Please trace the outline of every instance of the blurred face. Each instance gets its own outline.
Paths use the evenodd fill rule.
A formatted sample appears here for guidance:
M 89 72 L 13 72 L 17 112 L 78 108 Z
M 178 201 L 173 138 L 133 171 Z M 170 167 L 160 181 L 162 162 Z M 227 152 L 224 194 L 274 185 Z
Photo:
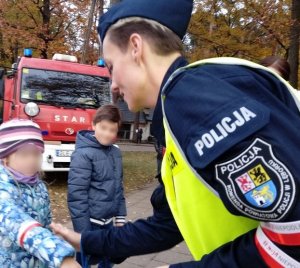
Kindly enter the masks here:
M 21 173 L 26 176 L 31 176 L 35 174 L 41 170 L 42 156 L 42 152 L 37 148 L 33 145 L 28 145 L 18 150 L 7 157 L 4 161 L 5 165 L 6 165 L 15 170 Z
M 95 136 L 99 143 L 100 143 L 103 145 L 110 145 L 115 142 L 117 136 L 118 130 L 118 123 L 112 122 L 107 120 L 103 120 L 92 126 L 94 131 L 95 131 Z
M 146 68 L 141 57 L 142 49 L 142 39 L 137 35 L 135 40 L 133 36 L 132 43 L 130 43 L 126 52 L 121 51 L 120 48 L 115 45 L 111 42 L 109 37 L 105 37 L 103 44 L 103 52 L 107 66 L 111 74 L 112 83 L 111 88 L 112 92 L 120 94 L 127 103 L 130 110 L 134 112 L 141 110 L 143 108 L 147 107 L 147 95 L 150 93 L 146 91 L 149 84 Z

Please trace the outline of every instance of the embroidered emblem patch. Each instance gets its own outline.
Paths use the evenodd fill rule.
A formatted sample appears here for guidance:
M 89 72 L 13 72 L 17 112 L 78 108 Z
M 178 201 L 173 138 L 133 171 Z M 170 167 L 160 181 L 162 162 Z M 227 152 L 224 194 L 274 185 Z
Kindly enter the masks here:
M 233 206 L 246 215 L 259 220 L 278 220 L 284 217 L 294 203 L 296 188 L 293 176 L 284 164 L 274 156 L 271 145 L 258 138 L 243 152 L 232 160 L 216 165 L 216 177 L 224 186 L 228 197 Z

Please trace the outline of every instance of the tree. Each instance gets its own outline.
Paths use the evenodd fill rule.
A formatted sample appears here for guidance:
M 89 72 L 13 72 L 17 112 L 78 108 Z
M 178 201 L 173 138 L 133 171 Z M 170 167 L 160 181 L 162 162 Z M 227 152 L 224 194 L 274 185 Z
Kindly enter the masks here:
M 82 57 L 81 62 L 83 63 L 95 64 L 98 58 L 101 57 L 101 44 L 99 43 L 99 39 L 97 29 L 99 19 L 102 14 L 107 10 L 107 6 L 109 5 L 109 2 L 105 0 L 93 0 L 91 1 L 92 5 L 89 10 L 88 21 L 88 22 L 84 27 L 84 32 L 83 34 L 84 38 L 83 43 L 84 43 L 81 49 L 82 53 Z M 95 7 L 93 6 L 95 3 Z
M 34 48 L 34 57 L 50 58 L 54 53 L 71 54 L 76 56 L 81 61 L 90 64 L 95 64 L 100 55 L 100 46 L 98 38 L 97 28 L 99 16 L 110 6 L 111 1 L 107 0 L 0 0 L 0 63 L 7 66 L 16 61 L 23 48 L 28 47 Z M 92 13 L 91 3 L 96 5 Z
M 86 19 L 86 13 L 88 9 L 88 0 L 46 0 L 42 1 L 38 0 L 2 0 L 0 3 L 0 20 L 1 32 L 3 40 L 2 44 L 2 48 L 5 52 L 6 58 L 3 60 L 7 60 L 7 55 L 12 58 L 11 62 L 15 61 L 20 52 L 20 48 L 31 47 L 36 51 L 36 54 L 43 58 L 49 58 L 56 52 L 61 53 L 65 53 L 78 50 L 81 38 L 79 33 Z
M 293 87 L 298 88 L 298 79 L 299 57 L 299 49 L 300 27 L 300 0 L 292 0 L 291 14 L 292 22 L 291 28 L 290 31 L 290 38 L 289 57 L 289 61 L 291 68 L 290 82 Z
M 88 51 L 89 47 L 90 36 L 91 34 L 93 23 L 94 15 L 96 8 L 96 4 L 97 0 L 92 0 L 89 14 L 88 19 L 88 23 L 86 31 L 84 43 L 83 47 L 83 51 L 81 61 L 81 63 L 85 63 L 86 61 L 86 55 Z
M 289 16 L 289 4 L 287 0 L 278 1 L 270 0 L 261 1 L 253 0 L 239 0 L 235 1 L 227 0 L 207 0 L 199 1 L 195 1 L 196 10 L 192 17 L 189 29 L 189 58 L 193 60 L 210 57 L 219 56 L 229 56 L 240 57 L 255 61 L 259 61 L 262 58 L 268 55 L 279 54 L 286 58 L 288 49 L 288 30 L 290 23 Z

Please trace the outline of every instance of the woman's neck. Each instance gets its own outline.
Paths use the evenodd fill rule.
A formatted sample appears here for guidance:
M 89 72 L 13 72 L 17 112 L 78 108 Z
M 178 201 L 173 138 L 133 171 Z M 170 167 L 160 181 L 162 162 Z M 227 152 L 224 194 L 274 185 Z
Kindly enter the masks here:
M 147 103 L 148 104 L 147 108 L 153 108 L 155 107 L 163 80 L 168 70 L 175 60 L 181 56 L 181 54 L 179 53 L 174 53 L 167 56 L 161 56 L 157 55 L 153 56 L 151 60 L 149 62 L 149 70 L 148 75 L 150 83 L 148 89 L 149 87 L 149 91 Z

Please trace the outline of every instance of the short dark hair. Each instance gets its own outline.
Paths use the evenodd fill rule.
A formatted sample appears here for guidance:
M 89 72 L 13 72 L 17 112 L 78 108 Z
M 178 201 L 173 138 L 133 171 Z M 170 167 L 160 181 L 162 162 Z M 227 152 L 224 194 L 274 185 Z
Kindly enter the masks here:
M 111 41 L 119 47 L 123 53 L 127 51 L 129 39 L 131 35 L 135 33 L 139 34 L 149 41 L 153 50 L 159 55 L 168 55 L 175 52 L 183 53 L 183 47 L 181 39 L 172 31 L 168 28 L 153 20 L 136 17 L 132 17 L 120 20 L 112 26 L 108 31 L 108 35 Z
M 290 72 L 290 66 L 288 62 L 283 58 L 276 56 L 269 56 L 261 60 L 260 64 L 266 67 L 271 67 L 278 71 L 285 80 L 289 80 Z
M 97 110 L 93 118 L 93 124 L 95 125 L 103 120 L 107 120 L 118 124 L 118 127 L 120 127 L 121 123 L 121 116 L 120 111 L 117 106 L 110 104 L 106 104 L 108 105 L 104 105 Z

